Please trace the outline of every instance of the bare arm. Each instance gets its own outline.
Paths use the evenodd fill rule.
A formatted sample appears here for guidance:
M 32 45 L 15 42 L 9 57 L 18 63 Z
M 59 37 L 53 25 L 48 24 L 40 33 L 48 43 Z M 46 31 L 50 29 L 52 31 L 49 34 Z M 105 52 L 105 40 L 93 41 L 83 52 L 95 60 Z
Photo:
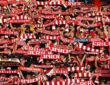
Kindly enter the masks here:
M 80 65 L 82 66 L 84 61 L 86 57 L 86 55 L 84 55 L 81 61 Z

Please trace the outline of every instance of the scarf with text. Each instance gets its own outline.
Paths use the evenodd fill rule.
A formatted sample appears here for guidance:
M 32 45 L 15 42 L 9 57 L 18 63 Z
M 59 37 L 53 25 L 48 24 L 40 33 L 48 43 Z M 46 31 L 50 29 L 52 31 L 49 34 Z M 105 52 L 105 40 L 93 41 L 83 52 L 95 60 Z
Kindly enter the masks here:
M 49 49 L 51 51 L 59 53 L 67 54 L 71 52 L 71 50 L 62 48 L 57 47 L 53 46 L 50 46 Z
M 21 71 L 25 71 L 38 72 L 43 72 L 43 70 L 39 68 L 34 68 L 22 67 L 17 68 Z
M 60 55 L 50 54 L 45 55 L 47 54 L 43 55 L 41 55 L 40 58 L 43 59 L 60 59 Z
M 16 74 L 20 71 L 18 70 L 0 70 L 0 73 L 3 74 Z
M 98 42 L 93 42 L 93 46 L 100 46 L 98 47 L 105 46 L 110 46 L 110 42 L 97 41 Z

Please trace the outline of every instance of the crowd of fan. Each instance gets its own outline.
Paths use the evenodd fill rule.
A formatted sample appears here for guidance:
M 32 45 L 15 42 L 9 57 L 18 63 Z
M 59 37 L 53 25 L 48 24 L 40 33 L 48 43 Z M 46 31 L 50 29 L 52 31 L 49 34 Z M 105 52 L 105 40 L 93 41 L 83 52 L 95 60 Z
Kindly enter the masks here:
M 22 0 L 20 3 L 20 1 L 16 1 L 10 0 L 10 2 L 6 3 L 5 1 L 1 2 L 0 0 L 0 62 L 1 64 L 1 60 L 15 59 L 19 59 L 20 63 L 20 64 L 16 66 L 12 65 L 14 66 L 8 65 L 12 63 L 10 63 L 6 65 L 7 62 L 3 61 L 1 66 L 1 70 L 16 70 L 20 67 L 32 68 L 36 68 L 44 71 L 43 72 L 29 71 L 21 71 L 20 75 L 18 74 L 0 74 L 0 81 L 3 82 L 13 83 L 13 84 L 19 79 L 31 79 L 35 78 L 40 75 L 41 76 L 43 76 L 43 79 L 32 83 L 24 84 L 22 85 L 42 85 L 44 82 L 49 81 L 49 82 L 54 81 L 59 81 L 59 82 L 63 81 L 67 79 L 72 79 L 76 80 L 78 79 L 82 79 L 85 81 L 90 81 L 94 82 L 90 85 L 105 85 L 110 82 L 109 76 L 100 76 L 103 72 L 101 71 L 107 71 L 109 72 L 105 74 L 109 74 L 110 59 L 109 56 L 110 48 L 108 43 L 108 45 L 104 46 L 96 46 L 92 43 L 97 42 L 108 42 L 109 44 L 110 37 L 110 6 L 102 6 L 99 11 L 96 6 L 91 7 L 88 5 L 83 4 L 85 3 L 75 2 L 68 2 L 68 5 L 64 0 L 53 1 L 53 4 L 54 3 L 59 1 L 61 4 L 56 3 L 58 4 L 46 5 L 42 3 L 47 2 L 47 1 L 40 3 L 41 1 L 34 1 L 27 2 Z M 85 73 L 89 73 L 93 75 L 89 76 L 75 76 L 80 73 L 82 74 Z M 73 68 L 77 70 L 68 71 L 64 70 L 67 68 Z M 80 85 L 74 83 L 70 85 Z M 84 70 L 81 70 L 80 68 L 83 68 L 84 66 Z M 59 71 L 55 73 L 56 70 L 60 70 Z M 101 19 L 101 20 L 97 19 L 97 17 Z M 51 1 L 47 3 L 51 3 L 52 1 Z M 94 14 L 90 16 L 89 14 Z M 99 51 L 94 51 L 97 49 Z M 77 68 L 79 68 L 79 69 L 78 71 Z M 40 4 L 37 3 L 39 2 Z M 46 84 L 49 85 L 51 84 Z

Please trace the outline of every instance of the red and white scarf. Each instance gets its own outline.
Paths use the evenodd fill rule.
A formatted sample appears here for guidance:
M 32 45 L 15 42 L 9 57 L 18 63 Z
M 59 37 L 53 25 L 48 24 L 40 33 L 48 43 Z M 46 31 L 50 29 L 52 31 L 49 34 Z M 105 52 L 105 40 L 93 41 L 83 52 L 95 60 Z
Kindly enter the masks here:
M 15 16 L 11 18 L 10 17 L 9 23 L 29 23 L 30 21 L 29 17 L 22 15 L 20 16 Z
M 43 2 L 39 1 L 41 2 L 37 1 L 36 4 L 37 5 L 53 5 L 51 6 L 56 5 L 63 5 L 64 4 L 68 6 L 74 6 L 78 5 L 77 6 L 82 4 L 79 2 L 71 2 L 73 3 L 60 1 L 56 1 L 52 2 L 54 1 L 48 2 L 50 1 Z
M 43 50 L 39 48 L 35 48 L 30 46 L 25 46 L 24 45 L 23 50 L 30 51 L 37 51 L 35 50 L 39 51 L 37 50 Z
M 71 50 L 62 48 L 54 47 L 50 46 L 49 49 L 51 51 L 59 53 L 67 54 L 71 52 Z
M 13 8 L 10 13 L 13 14 L 22 14 L 24 11 L 24 9 L 21 9 Z
M 50 54 L 45 55 L 47 54 L 43 55 L 41 55 L 40 58 L 43 59 L 60 59 L 60 55 Z
M 43 85 L 74 85 L 75 84 L 80 85 L 78 83 L 82 82 L 80 81 L 84 82 L 84 79 L 68 79 L 64 80 L 60 81 L 61 80 L 57 81 L 49 81 L 43 82 Z M 90 85 L 92 85 L 91 83 Z M 83 85 L 84 85 L 84 84 L 83 83 Z M 87 84 L 86 83 L 86 85 L 87 85 Z M 88 83 L 88 85 L 89 85 L 89 84 Z
M 109 22 L 110 24 L 110 17 L 103 17 L 105 18 L 101 17 L 96 17 L 96 21 L 105 21 L 107 24 Z
M 43 28 L 45 26 L 42 24 L 35 24 L 35 27 L 38 28 Z
M 16 74 L 20 71 L 18 70 L 0 70 L 0 73 L 3 74 Z
M 27 52 L 21 49 L 19 49 L 17 50 L 13 53 L 21 54 L 25 54 Z
M 73 43 L 74 41 L 74 39 L 69 39 L 65 38 L 62 36 L 59 38 L 65 43 Z
M 28 51 L 24 54 L 27 55 L 39 55 L 37 56 L 41 55 L 48 54 L 50 53 L 47 51 Z
M 10 83 L 10 78 L 9 81 L 5 82 L 1 82 L 0 84 L 2 85 L 6 84 L 12 84 L 10 85 L 15 84 L 28 84 L 37 82 L 42 80 L 42 76 L 37 76 L 36 78 L 30 79 L 22 79 L 20 78 L 18 79 L 14 82 L 12 82 Z
M 47 2 L 43 2 L 39 1 L 41 2 L 37 1 L 36 4 L 37 5 L 62 5 L 64 3 L 61 1 L 53 2 L 45 1 Z
M 34 68 L 22 67 L 17 68 L 21 71 L 26 71 L 39 72 L 43 72 L 43 70 L 39 68 Z
M 17 84 L 21 83 L 22 84 L 28 84 L 38 82 L 40 80 L 42 80 L 42 76 L 37 76 L 36 78 L 30 79 L 20 79 L 17 83 Z
M 96 46 L 100 46 L 98 47 L 105 46 L 109 46 L 110 44 L 110 42 L 97 41 L 98 42 L 93 42 L 93 44 L 91 45 Z
M 78 71 L 84 71 L 85 69 L 85 67 L 68 67 L 67 70 L 71 72 L 76 71 L 80 72 Z
M 23 34 L 22 34 L 20 38 L 23 39 L 36 39 L 36 36 L 34 34 L 30 34 L 27 33 Z
M 64 24 L 64 25 L 68 23 L 64 20 L 55 20 L 53 23 L 53 25 L 60 25 Z
M 81 50 L 86 50 L 91 52 L 95 52 L 100 53 L 103 51 L 101 50 L 95 49 L 88 46 L 84 46 L 82 43 L 78 43 L 78 48 L 83 49 Z
M 85 15 L 89 17 L 94 16 L 102 16 L 104 14 L 102 12 L 99 12 L 95 13 L 88 13 Z
M 7 81 L 11 78 L 4 77 L 0 77 L 0 80 L 3 80 Z
M 93 75 L 90 73 L 77 73 L 76 72 L 75 77 L 79 78 L 77 77 L 84 77 L 82 78 L 87 77 L 91 77 Z
M 48 19 L 54 19 L 55 17 L 55 15 L 47 15 L 43 16 L 44 15 L 40 16 L 41 18 Z
M 55 66 L 51 65 L 34 65 L 35 68 L 53 68 Z
M 18 32 L 6 31 L 2 31 L 1 29 L 0 34 L 11 35 L 18 35 Z
M 8 0 L 8 3 L 13 4 L 18 4 L 16 5 L 21 4 L 26 4 L 26 1 L 25 0 L 19 1 L 21 0 L 13 0 L 15 1 L 11 0 Z
M 101 41 L 101 39 L 99 38 L 89 38 L 89 42 L 94 42 Z
M 51 36 L 47 35 L 42 37 L 43 39 L 52 40 L 59 40 L 60 38 L 60 36 Z
M 67 74 L 68 72 L 68 70 L 63 68 L 64 69 L 60 68 L 59 69 L 55 69 L 54 74 Z
M 60 35 L 60 34 L 59 30 L 52 31 L 44 30 L 46 29 L 41 29 L 41 33 L 43 33 L 48 35 L 52 35 L 57 36 L 55 35 Z

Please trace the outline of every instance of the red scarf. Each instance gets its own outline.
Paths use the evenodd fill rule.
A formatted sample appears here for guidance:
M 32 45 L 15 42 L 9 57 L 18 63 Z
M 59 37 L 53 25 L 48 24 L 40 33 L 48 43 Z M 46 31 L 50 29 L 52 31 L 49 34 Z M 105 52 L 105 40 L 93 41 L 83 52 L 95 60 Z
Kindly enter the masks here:
M 104 46 L 109 46 L 110 44 L 109 42 L 97 41 L 98 42 L 93 42 L 93 46 L 101 46 L 99 47 Z
M 20 71 L 18 70 L 0 70 L 0 73 L 3 74 L 16 74 Z
M 58 36 L 51 36 L 47 35 L 42 37 L 43 39 L 52 40 L 59 40 L 61 38 Z
M 0 34 L 9 35 L 18 35 L 18 32 L 6 31 L 2 31 L 1 29 Z
M 36 36 L 33 34 L 26 33 L 21 35 L 21 39 L 36 39 Z
M 38 72 L 43 72 L 43 70 L 39 68 L 32 68 L 22 67 L 17 68 L 21 71 L 25 71 Z
M 22 16 L 15 16 L 11 18 L 10 17 L 9 23 L 30 23 L 30 21 L 29 17 L 21 15 Z
M 48 55 L 41 55 L 40 58 L 43 59 L 60 59 L 60 55 L 50 54 L 46 54 Z
M 59 53 L 67 54 L 71 52 L 71 50 L 62 48 L 50 46 L 49 49 L 51 51 Z
M 48 31 L 44 29 L 41 29 L 41 33 L 47 34 L 50 35 L 59 35 L 60 34 L 59 30 L 52 31 Z

